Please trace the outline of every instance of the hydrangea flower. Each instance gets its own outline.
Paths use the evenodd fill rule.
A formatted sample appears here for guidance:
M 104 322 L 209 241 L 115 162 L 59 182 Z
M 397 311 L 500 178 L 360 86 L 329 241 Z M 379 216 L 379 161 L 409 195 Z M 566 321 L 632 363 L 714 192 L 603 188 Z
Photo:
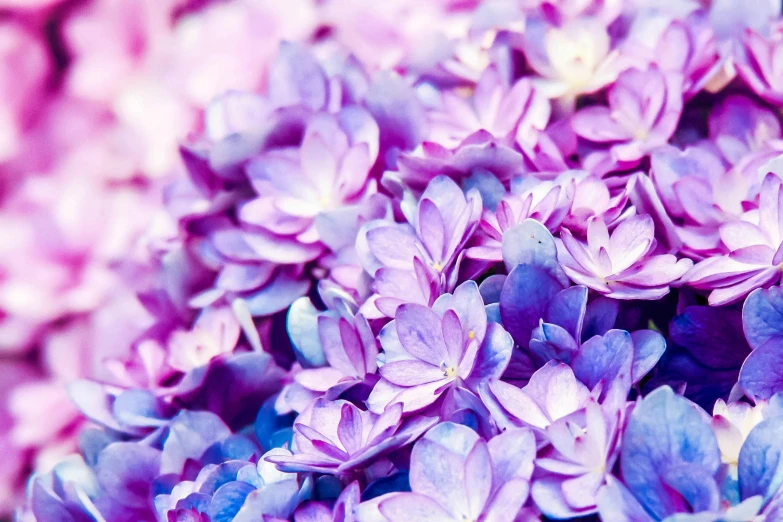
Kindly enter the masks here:
M 571 123 L 577 135 L 592 142 L 609 144 L 608 152 L 597 151 L 584 159 L 585 163 L 591 171 L 602 174 L 613 168 L 620 169 L 632 167 L 655 148 L 665 145 L 675 130 L 682 110 L 681 77 L 663 72 L 654 64 L 646 70 L 630 69 L 621 73 L 607 94 L 609 107 L 595 106 L 578 111 L 573 117 Z
M 430 116 L 431 126 L 428 140 L 449 148 L 456 147 L 472 134 L 482 130 L 486 131 L 502 142 L 514 142 L 518 133 L 524 134 L 543 130 L 549 119 L 549 102 L 536 93 L 529 80 L 521 80 L 509 87 L 497 67 L 491 66 L 486 69 L 477 83 L 471 105 L 457 94 L 446 92 L 441 97 L 441 108 L 432 112 Z
M 1 2 L 5 16 L 0 26 L 0 88 L 9 102 L 0 111 L 0 221 L 6 233 L 0 248 L 0 447 L 6 459 L 0 490 L 0 519 L 7 515 L 22 494 L 24 474 L 34 469 L 19 522 L 267 522 L 514 521 L 582 518 L 642 522 L 777 520 L 783 518 L 783 302 L 777 285 L 782 144 L 776 57 L 781 33 L 781 2 L 572 0 L 521 2 L 302 0 L 163 1 Z
M 576 18 L 568 21 L 560 27 L 550 25 L 543 19 L 534 19 L 529 21 L 524 34 L 524 48 L 525 54 L 531 65 L 542 77 L 533 84 L 549 98 L 561 98 L 572 101 L 579 94 L 595 92 L 614 80 L 618 73 L 619 55 L 611 49 L 611 40 L 604 24 L 599 20 L 591 18 Z
M 775 65 L 774 57 L 781 43 L 781 29 L 778 25 L 771 28 L 770 33 L 766 38 L 750 28 L 746 33 L 743 40 L 746 59 L 737 62 L 737 70 L 742 79 L 762 98 L 772 104 L 780 105 L 783 101 L 780 84 L 780 74 Z
M 771 173 L 765 178 L 759 194 L 759 206 L 757 211 L 752 213 L 742 220 L 728 222 L 720 227 L 721 240 L 730 251 L 729 255 L 711 257 L 698 263 L 686 276 L 685 280 L 688 284 L 697 288 L 713 289 L 709 298 L 711 304 L 716 305 L 731 303 L 743 297 L 754 289 L 776 282 L 780 273 L 778 266 L 783 260 L 778 253 L 781 245 L 781 228 L 777 217 L 783 212 L 778 196 L 781 192 L 781 179 Z
M 527 499 L 535 452 L 535 441 L 529 430 L 511 429 L 486 442 L 470 428 L 445 421 L 434 427 L 414 446 L 411 457 L 411 493 L 392 493 L 379 498 L 374 502 L 383 520 L 390 522 L 437 520 L 460 522 L 466 520 L 513 521 Z M 359 505 L 359 513 L 368 508 Z
M 452 387 L 469 385 L 471 378 L 479 376 L 500 375 L 507 363 L 512 344 L 510 336 L 497 324 L 488 322 L 483 303 L 476 284 L 469 281 L 456 288 L 453 294 L 444 294 L 434 304 L 432 309 L 416 304 L 405 304 L 398 309 L 395 319 L 384 327 L 380 334 L 380 341 L 386 358 L 379 370 L 382 380 L 377 384 L 368 400 L 369 409 L 378 412 L 395 404 L 402 404 L 404 412 L 417 411 L 430 405 Z
M 327 401 L 319 399 L 312 407 L 297 418 L 293 444 L 295 453 L 291 455 L 272 455 L 266 458 L 283 471 L 311 471 L 336 474 L 344 474 L 364 465 L 376 457 L 410 443 L 434 423 L 434 419 L 422 417 L 406 423 L 401 419 L 402 405 L 390 405 L 380 416 L 368 411 L 363 411 L 347 401 Z
M 646 215 L 630 217 L 619 224 L 610 235 L 606 224 L 600 219 L 591 219 L 588 224 L 586 243 L 579 241 L 565 228 L 561 234 L 561 240 L 558 244 L 558 255 L 564 270 L 571 279 L 610 297 L 621 299 L 657 299 L 668 293 L 670 284 L 680 279 L 693 266 L 689 259 L 678 259 L 670 254 L 655 255 L 656 240 L 654 236 L 654 226 L 651 218 Z
M 575 378 L 572 370 L 565 364 L 551 361 L 535 372 L 526 386 L 520 389 L 513 385 L 500 380 L 488 383 L 487 387 L 482 389 L 482 398 L 492 413 L 494 420 L 502 429 L 509 426 L 530 427 L 540 432 L 559 419 L 567 419 L 571 416 L 578 416 L 590 399 L 590 390 Z
M 582 516 L 597 511 L 597 496 L 615 462 L 619 449 L 619 439 L 624 420 L 623 405 L 608 403 L 601 405 L 591 399 L 584 408 L 584 424 L 578 423 L 561 418 L 546 427 L 546 434 L 551 446 L 545 449 L 536 460 L 536 473 L 540 475 L 534 483 L 531 492 L 532 498 L 541 511 L 549 517 L 564 518 Z
M 393 315 L 397 307 L 412 296 L 422 295 L 421 305 L 430 305 L 441 293 L 453 289 L 462 256 L 462 249 L 477 227 L 481 209 L 481 198 L 477 192 L 469 191 L 467 195 L 449 178 L 437 177 L 430 184 L 419 200 L 414 213 L 409 219 L 410 223 L 371 222 L 366 226 L 365 233 L 368 258 L 364 268 L 376 277 L 376 291 L 379 297 L 370 301 L 384 314 Z M 434 290 L 423 295 L 421 291 L 417 291 L 422 279 L 434 286 Z

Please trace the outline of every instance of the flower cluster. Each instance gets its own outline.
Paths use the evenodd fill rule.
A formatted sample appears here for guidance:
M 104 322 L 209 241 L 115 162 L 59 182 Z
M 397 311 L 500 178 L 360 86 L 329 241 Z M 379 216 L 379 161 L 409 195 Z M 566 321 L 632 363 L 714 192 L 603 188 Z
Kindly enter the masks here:
M 783 103 L 783 74 L 775 57 L 783 47 L 783 13 L 779 2 L 587 0 L 430 1 L 289 0 L 41 1 L 22 5 L 2 0 L 10 45 L 0 48 L 14 66 L 0 70 L 0 87 L 8 99 L 0 113 L 0 218 L 9 234 L 0 244 L 0 348 L 9 355 L 0 361 L 0 448 L 8 455 L 0 501 L 12 506 L 22 473 L 32 470 L 20 522 L 525 522 L 568 519 L 631 522 L 783 520 Z

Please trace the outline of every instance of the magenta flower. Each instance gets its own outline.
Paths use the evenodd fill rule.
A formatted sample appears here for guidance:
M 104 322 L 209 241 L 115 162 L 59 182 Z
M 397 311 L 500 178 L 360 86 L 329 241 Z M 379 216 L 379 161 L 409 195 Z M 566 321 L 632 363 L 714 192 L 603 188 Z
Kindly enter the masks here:
M 737 164 L 745 157 L 755 152 L 763 150 L 768 143 L 781 139 L 781 126 L 776 114 L 751 98 L 735 94 L 728 96 L 715 106 L 711 112 L 709 120 L 709 135 L 710 139 L 720 151 L 724 159 L 733 165 Z
M 403 423 L 401 405 L 391 405 L 380 415 L 361 410 L 349 402 L 341 400 L 332 401 L 321 399 L 297 418 L 292 448 L 293 456 L 267 456 L 268 461 L 276 464 L 279 470 L 289 472 L 309 471 L 334 474 L 342 474 L 367 465 L 375 458 L 410 443 L 435 423 L 435 419 L 421 416 Z
M 31 124 L 38 117 L 45 105 L 46 95 L 46 84 L 54 64 L 50 60 L 43 38 L 25 26 L 21 18 L 17 19 L 9 16 L 0 26 L 0 37 L 5 42 L 0 52 L 0 91 L 5 101 L 0 111 L 0 162 L 5 163 L 14 159 L 19 153 Z
M 695 265 L 683 279 L 687 284 L 696 288 L 712 290 L 709 297 L 710 304 L 719 305 L 735 302 L 757 288 L 769 286 L 779 280 L 781 272 L 780 265 L 783 261 L 783 227 L 780 220 L 783 215 L 783 195 L 780 178 L 773 174 L 768 174 L 761 186 L 759 208 L 748 213 L 743 219 L 726 223 L 720 227 L 720 238 L 731 253 L 727 255 L 708 258 Z
M 368 375 L 376 373 L 378 350 L 377 341 L 366 319 L 361 315 L 353 315 L 348 303 L 336 299 L 332 310 L 318 313 L 307 298 L 300 298 L 289 310 L 287 328 L 298 359 L 305 367 L 292 372 L 293 382 L 280 396 L 298 402 L 301 397 L 309 402 L 325 393 L 331 400 L 355 385 L 363 383 Z M 293 408 L 300 412 L 302 408 Z
M 495 139 L 488 131 L 480 130 L 467 137 L 460 145 L 452 149 L 435 142 L 425 142 L 414 152 L 400 156 L 398 163 L 399 172 L 385 172 L 383 179 L 384 185 L 401 185 L 402 189 L 407 188 L 417 192 L 423 190 L 431 181 L 440 176 L 447 176 L 461 183 L 478 173 L 487 174 L 495 178 L 494 184 L 507 185 L 515 177 L 530 171 L 536 161 L 554 165 L 549 170 L 566 168 L 558 149 L 552 147 L 531 151 L 531 155 L 527 156 L 513 147 Z M 535 132 L 535 146 L 544 135 Z
M 468 380 L 475 371 L 499 376 L 508 360 L 494 358 L 497 353 L 509 353 L 514 341 L 497 323 L 488 324 L 484 305 L 475 282 L 469 281 L 457 287 L 453 295 L 445 294 L 435 302 L 432 309 L 416 304 L 404 304 L 399 307 L 394 320 L 383 328 L 379 336 L 385 359 L 379 371 L 383 379 L 375 387 L 368 400 L 370 410 L 380 412 L 394 404 L 401 403 L 406 413 L 420 410 L 436 401 L 447 390 Z
M 513 522 L 527 499 L 535 452 L 535 441 L 530 430 L 510 429 L 486 442 L 470 428 L 447 421 L 434 427 L 414 447 L 411 457 L 410 481 L 412 493 L 391 493 L 373 501 L 382 517 L 389 522 L 421 522 L 436 521 L 451 522 L 476 521 Z
M 599 150 L 586 157 L 584 161 L 591 171 L 601 174 L 617 169 L 632 167 L 656 148 L 665 145 L 676 129 L 682 109 L 681 76 L 665 73 L 652 64 L 647 70 L 630 69 L 622 73 L 607 93 L 609 107 L 595 106 L 578 111 L 573 117 L 572 126 L 577 135 L 587 140 L 608 145 L 608 151 Z
M 669 285 L 682 277 L 693 264 L 689 259 L 678 259 L 670 254 L 654 255 L 656 244 L 653 221 L 649 215 L 630 217 L 620 223 L 610 235 L 604 222 L 596 218 L 589 220 L 586 244 L 576 239 L 564 228 L 558 246 L 558 258 L 566 274 L 577 284 L 582 284 L 603 294 L 618 299 L 658 299 L 669 292 Z

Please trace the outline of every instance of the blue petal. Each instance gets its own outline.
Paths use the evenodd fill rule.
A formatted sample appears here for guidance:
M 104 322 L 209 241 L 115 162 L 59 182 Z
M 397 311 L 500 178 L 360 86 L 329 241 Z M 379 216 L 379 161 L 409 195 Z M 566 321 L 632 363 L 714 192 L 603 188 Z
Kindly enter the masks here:
M 146 507 L 150 500 L 150 487 L 156 477 L 160 474 L 161 451 L 141 444 L 128 442 L 119 442 L 108 445 L 99 455 L 96 470 L 98 481 L 108 497 L 116 499 L 124 506 L 138 508 Z
M 715 436 L 711 430 L 707 414 L 685 398 L 675 394 L 670 387 L 664 386 L 657 389 L 640 401 L 630 416 L 624 439 L 620 462 L 624 480 L 629 489 L 650 514 L 660 520 L 678 511 L 678 495 L 689 494 L 698 488 L 707 486 L 688 485 L 686 476 L 675 481 L 679 492 L 671 490 L 674 484 L 666 485 L 663 475 L 665 471 L 673 466 L 689 465 L 695 471 L 691 476 L 694 481 L 712 480 L 720 465 L 720 453 Z
M 495 378 L 496 379 L 500 378 L 509 363 L 514 343 L 510 335 L 498 323 L 490 323 L 487 328 L 487 332 L 479 349 L 474 367 L 471 373 L 470 377 L 482 380 Z
M 567 330 L 555 324 L 541 323 L 540 327 L 533 331 L 529 346 L 529 350 L 531 354 L 541 366 L 552 359 L 570 364 L 579 347 L 576 341 Z
M 594 337 L 583 344 L 573 360 L 572 366 L 575 376 L 592 390 L 601 380 L 607 385 L 617 380 L 623 383 L 630 389 L 631 381 L 631 369 L 633 361 L 633 344 L 630 334 L 623 330 L 611 330 L 603 336 Z
M 471 175 L 464 179 L 463 184 L 463 189 L 466 193 L 469 189 L 475 188 L 481 196 L 485 208 L 494 211 L 501 200 L 506 194 L 506 189 L 496 176 L 485 169 L 479 168 L 473 171 Z
M 666 342 L 663 336 L 659 333 L 652 330 L 639 330 L 631 334 L 634 350 L 634 355 L 632 373 L 632 381 L 634 384 L 639 382 L 646 374 L 650 372 L 660 359 L 665 351 L 666 347 Z
M 546 310 L 545 319 L 547 323 L 555 324 L 565 329 L 574 340 L 580 340 L 582 327 L 586 311 L 588 290 L 585 286 L 577 285 L 563 290 L 554 296 L 548 305 Z
M 745 499 L 757 495 L 763 496 L 765 501 L 769 500 L 783 485 L 783 418 L 779 417 L 763 421 L 751 430 L 740 451 L 738 469 L 741 498 Z
M 324 72 L 312 54 L 303 45 L 287 42 L 283 42 L 280 46 L 278 58 L 270 66 L 268 86 L 269 95 L 278 106 L 302 104 L 314 110 L 321 110 L 326 105 L 328 90 L 328 81 Z
M 211 522 L 231 522 L 239 511 L 244 503 L 248 495 L 256 489 L 253 486 L 244 482 L 230 482 L 220 487 L 215 493 L 212 499 L 212 502 L 207 512 Z
M 568 279 L 559 264 L 557 257 L 557 249 L 553 236 L 545 226 L 535 220 L 528 218 L 503 233 L 502 248 L 503 257 L 507 270 L 511 271 L 518 265 L 523 264 L 536 266 L 546 269 L 550 275 L 560 282 L 564 289 L 568 284 Z
M 499 302 L 501 292 L 507 276 L 503 274 L 495 274 L 486 278 L 479 286 L 479 291 L 483 301 L 487 305 Z
M 547 306 L 551 300 L 564 286 L 544 267 L 521 264 L 511 271 L 502 290 L 500 300 L 500 311 L 504 326 L 518 344 L 524 347 L 528 346 L 532 331 L 536 328 L 543 317 Z
M 587 305 L 582 327 L 581 339 L 576 340 L 583 342 L 596 335 L 602 335 L 615 326 L 619 309 L 619 301 L 615 299 L 599 296 Z
M 745 335 L 751 347 L 758 348 L 771 339 L 783 339 L 783 290 L 778 286 L 765 289 L 757 289 L 748 295 L 742 310 L 742 319 Z
M 313 305 L 308 297 L 301 297 L 294 302 L 289 309 L 287 316 L 287 330 L 298 361 L 306 368 L 325 366 L 326 361 L 318 332 L 318 320 L 319 312 Z
M 742 319 L 740 313 L 730 309 L 705 306 L 692 306 L 685 309 L 684 313 L 672 320 L 670 327 L 670 335 L 672 342 L 684 348 L 701 364 L 711 369 L 722 370 L 739 367 L 750 351 L 742 330 Z

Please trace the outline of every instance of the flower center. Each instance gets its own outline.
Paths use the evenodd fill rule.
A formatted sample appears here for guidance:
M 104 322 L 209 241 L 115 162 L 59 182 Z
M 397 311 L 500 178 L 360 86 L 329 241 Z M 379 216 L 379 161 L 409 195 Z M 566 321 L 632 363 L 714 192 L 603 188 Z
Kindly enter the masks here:
M 435 261 L 431 263 L 431 267 L 438 272 L 441 272 L 443 269 L 444 268 L 442 263 Z
M 469 340 L 473 340 L 474 339 L 476 335 L 474 331 L 472 330 L 470 330 L 467 335 L 467 336 Z
M 457 373 L 458 370 L 456 366 L 450 365 L 452 366 L 445 366 L 443 372 L 444 370 L 444 376 L 448 378 L 452 378 L 456 377 Z

